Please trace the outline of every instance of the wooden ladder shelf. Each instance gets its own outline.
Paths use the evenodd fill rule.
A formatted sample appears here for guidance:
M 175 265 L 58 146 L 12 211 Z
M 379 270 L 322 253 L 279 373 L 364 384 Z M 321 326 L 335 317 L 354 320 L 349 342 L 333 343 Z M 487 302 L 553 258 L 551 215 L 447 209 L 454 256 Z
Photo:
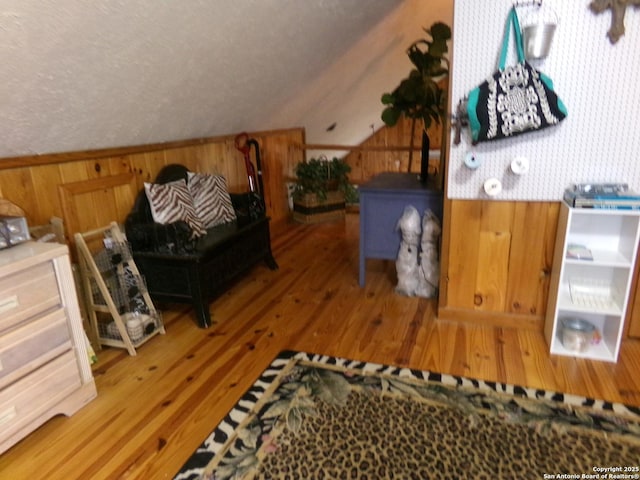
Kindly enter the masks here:
M 93 335 L 99 349 L 103 345 L 127 349 L 129 355 L 136 356 L 136 348 L 156 335 L 165 333 L 161 315 L 155 308 L 133 259 L 126 238 L 115 221 L 108 226 L 74 235 L 85 296 L 85 301 Z

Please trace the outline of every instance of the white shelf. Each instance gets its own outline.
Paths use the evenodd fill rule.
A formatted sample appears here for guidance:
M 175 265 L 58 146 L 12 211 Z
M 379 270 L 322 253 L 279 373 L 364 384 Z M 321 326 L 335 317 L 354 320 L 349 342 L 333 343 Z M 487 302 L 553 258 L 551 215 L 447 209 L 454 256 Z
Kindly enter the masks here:
M 618 351 L 623 317 L 619 315 L 608 315 L 598 314 L 591 312 L 582 312 L 577 314 L 572 310 L 564 310 L 560 309 L 557 316 L 556 328 L 553 334 L 550 349 L 551 353 L 553 354 L 613 362 L 616 360 Z M 565 317 L 574 317 L 576 316 L 581 317 L 596 327 L 599 337 L 598 341 L 590 344 L 585 352 L 579 352 L 565 348 L 561 340 L 561 331 L 560 320 Z
M 578 352 L 566 349 L 558 337 L 558 336 L 553 338 L 551 346 L 551 352 L 552 354 L 603 361 L 615 361 L 614 353 L 607 345 L 604 341 L 600 341 L 598 344 L 592 345 L 584 352 Z
M 627 307 L 638 242 L 640 238 L 640 211 L 630 210 L 605 210 L 572 208 L 562 202 L 558 225 L 553 267 L 545 323 L 545 337 L 553 354 L 613 362 L 617 361 Z M 560 319 L 567 316 L 578 317 L 594 325 L 601 341 L 590 345 L 583 353 L 565 348 L 562 344 Z M 568 245 L 581 245 L 591 251 L 592 259 L 567 258 Z
M 565 258 L 565 263 L 569 264 L 573 264 L 597 266 L 603 266 L 624 267 L 629 268 L 631 265 L 629 258 L 617 251 L 591 249 L 593 260 Z
M 576 287 L 572 293 L 570 282 L 561 282 L 558 301 L 558 309 L 568 311 L 572 311 L 578 313 L 598 313 L 606 315 L 614 315 L 618 316 L 622 315 L 622 304 L 619 292 L 615 291 L 607 295 L 591 294 L 585 289 L 584 293 L 580 290 L 576 291 Z

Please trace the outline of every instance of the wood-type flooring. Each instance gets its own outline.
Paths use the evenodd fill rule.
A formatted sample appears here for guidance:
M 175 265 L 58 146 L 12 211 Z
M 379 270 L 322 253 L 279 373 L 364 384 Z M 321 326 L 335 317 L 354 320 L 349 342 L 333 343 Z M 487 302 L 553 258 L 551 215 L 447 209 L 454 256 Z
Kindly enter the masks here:
M 134 358 L 121 349 L 106 348 L 98 352 L 99 361 L 93 368 L 99 396 L 72 417 L 55 417 L 0 457 L 0 478 L 13 480 L 32 479 L 170 479 L 279 351 L 288 349 L 410 367 L 558 391 L 640 405 L 640 344 L 635 341 L 624 341 L 618 364 L 550 356 L 542 333 L 528 329 L 499 328 L 470 323 L 436 320 L 436 300 L 403 297 L 395 294 L 395 266 L 392 261 L 368 260 L 366 288 L 358 287 L 358 214 L 348 214 L 345 222 L 313 225 L 286 224 L 274 234 L 273 248 L 280 270 L 273 272 L 261 264 L 210 305 L 214 325 L 205 331 L 196 327 L 192 310 L 187 306 L 161 305 L 167 333 L 141 346 Z

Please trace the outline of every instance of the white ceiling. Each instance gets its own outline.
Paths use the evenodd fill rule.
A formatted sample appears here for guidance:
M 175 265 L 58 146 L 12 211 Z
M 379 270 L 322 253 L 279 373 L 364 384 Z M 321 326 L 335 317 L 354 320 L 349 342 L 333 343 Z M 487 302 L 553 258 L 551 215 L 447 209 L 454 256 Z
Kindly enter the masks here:
M 404 51 L 411 42 L 423 36 L 421 28 L 437 20 L 452 21 L 452 0 L 165 0 L 0 0 L 0 158 L 151 143 L 252 131 L 305 126 L 308 142 L 355 143 L 380 126 L 380 94 L 393 88 L 411 68 Z M 329 133 L 326 128 L 335 122 L 338 126 Z

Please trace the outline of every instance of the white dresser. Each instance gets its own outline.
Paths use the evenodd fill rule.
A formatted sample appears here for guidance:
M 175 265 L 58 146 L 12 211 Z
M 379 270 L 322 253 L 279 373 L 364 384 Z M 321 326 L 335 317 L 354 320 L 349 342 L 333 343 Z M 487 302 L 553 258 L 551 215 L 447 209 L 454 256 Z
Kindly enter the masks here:
M 70 416 L 96 396 L 96 389 L 90 366 L 67 246 L 61 244 L 29 242 L 0 251 L 0 454 L 6 450 L 49 419 L 58 414 Z

